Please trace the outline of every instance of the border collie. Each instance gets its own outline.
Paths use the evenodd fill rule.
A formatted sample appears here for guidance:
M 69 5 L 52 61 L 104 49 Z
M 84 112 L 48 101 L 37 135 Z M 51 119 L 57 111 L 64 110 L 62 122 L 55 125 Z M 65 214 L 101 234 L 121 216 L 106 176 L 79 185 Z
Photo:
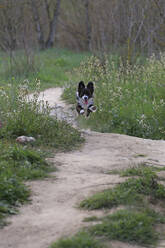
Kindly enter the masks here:
M 95 112 L 96 111 L 96 107 L 94 105 L 93 96 L 94 90 L 94 86 L 93 82 L 89 82 L 86 87 L 83 81 L 80 81 L 78 85 L 78 91 L 76 93 L 77 104 L 76 109 L 78 113 L 78 114 L 83 115 L 85 112 L 86 110 L 86 116 L 88 117 L 91 112 Z

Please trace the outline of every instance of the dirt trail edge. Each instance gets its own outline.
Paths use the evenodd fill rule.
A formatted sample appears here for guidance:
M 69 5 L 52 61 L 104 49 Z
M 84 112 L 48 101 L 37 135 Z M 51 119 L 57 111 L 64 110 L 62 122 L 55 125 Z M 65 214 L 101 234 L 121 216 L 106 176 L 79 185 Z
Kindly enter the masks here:
M 0 248 L 47 248 L 51 243 L 61 237 L 75 234 L 84 224 L 83 219 L 90 216 L 102 214 L 102 211 L 86 211 L 76 208 L 77 204 L 85 197 L 91 195 L 95 192 L 105 188 L 114 186 L 114 184 L 121 182 L 122 179 L 117 175 L 110 175 L 106 174 L 107 170 L 125 168 L 134 163 L 138 163 L 144 161 L 150 164 L 161 166 L 165 166 L 165 141 L 156 141 L 116 134 L 110 134 L 88 131 L 84 133 L 86 141 L 80 149 L 65 153 L 58 153 L 52 160 L 58 168 L 58 171 L 54 173 L 56 179 L 50 178 L 40 181 L 29 182 L 32 193 L 32 203 L 21 207 L 19 214 L 11 217 L 8 219 L 11 223 L 0 231 Z M 69 118 L 72 123 L 74 116 L 68 110 L 68 106 L 60 98 L 63 89 L 57 88 L 49 89 L 44 92 L 44 98 L 52 107 L 52 114 L 59 109 L 63 114 L 59 118 Z M 122 248 L 138 247 L 118 242 L 114 242 L 111 247 Z

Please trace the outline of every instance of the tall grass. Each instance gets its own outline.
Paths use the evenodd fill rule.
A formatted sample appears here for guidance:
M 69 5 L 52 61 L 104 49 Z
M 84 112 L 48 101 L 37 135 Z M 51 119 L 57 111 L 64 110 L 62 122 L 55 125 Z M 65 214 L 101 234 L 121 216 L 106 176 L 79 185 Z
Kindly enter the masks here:
M 88 53 L 78 53 L 67 50 L 67 49 L 52 48 L 44 51 L 39 51 L 35 50 L 30 52 L 30 54 L 26 55 L 25 51 L 14 51 L 11 59 L 9 55 L 0 51 L 0 78 L 1 76 L 0 86 L 4 86 L 8 83 L 19 84 L 28 79 L 31 82 L 35 81 L 36 78 L 41 81 L 41 89 L 58 86 L 62 86 L 67 83 L 69 79 L 70 71 L 74 68 L 79 66 L 81 61 L 86 59 L 89 55 Z M 31 84 L 31 88 L 33 89 L 33 84 Z
M 28 136 L 32 136 L 36 138 L 36 145 L 40 145 L 63 149 L 70 149 L 77 143 L 81 143 L 82 139 L 79 132 L 63 121 L 58 121 L 55 116 L 54 118 L 49 116 L 50 110 L 49 106 L 42 101 L 38 101 L 39 93 L 40 89 L 38 80 L 36 86 L 36 91 L 33 98 L 29 98 L 29 91 L 28 84 L 17 87 L 10 85 L 6 88 L 0 90 L 1 104 L 0 109 L 0 113 L 2 126 L 0 129 L 0 137 L 3 138 L 14 139 L 19 136 L 23 135 Z
M 95 103 L 98 109 L 96 113 L 91 115 L 90 119 L 84 121 L 82 125 L 88 125 L 94 130 L 102 132 L 114 132 L 126 134 L 139 137 L 155 139 L 165 139 L 165 128 L 164 124 L 165 120 L 165 89 L 164 85 L 165 79 L 165 75 L 164 71 L 165 67 L 165 54 L 160 54 L 160 58 L 156 60 L 155 56 L 150 57 L 143 65 L 129 65 L 131 64 L 124 65 L 120 62 L 115 64 L 113 57 L 107 58 L 104 64 L 100 63 L 99 59 L 95 57 L 90 57 L 87 62 L 83 62 L 79 68 L 74 71 L 75 75 L 77 75 L 77 82 L 68 84 L 65 89 L 64 98 L 73 103 L 78 81 L 83 80 L 86 82 L 91 81 L 95 81 Z

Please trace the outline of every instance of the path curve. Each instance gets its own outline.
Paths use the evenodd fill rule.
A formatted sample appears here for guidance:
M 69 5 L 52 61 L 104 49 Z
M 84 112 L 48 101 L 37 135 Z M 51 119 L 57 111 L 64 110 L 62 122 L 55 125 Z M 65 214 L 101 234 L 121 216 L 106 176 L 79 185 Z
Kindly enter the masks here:
M 56 176 L 56 179 L 50 178 L 40 181 L 34 181 L 29 183 L 32 193 L 32 203 L 22 207 L 19 214 L 11 217 L 8 220 L 12 223 L 0 230 L 0 248 L 46 248 L 54 241 L 63 236 L 72 235 L 78 231 L 84 224 L 83 219 L 90 216 L 103 214 L 101 211 L 86 211 L 76 208 L 77 204 L 85 197 L 91 195 L 95 192 L 103 189 L 111 187 L 115 184 L 125 180 L 116 175 L 110 175 L 106 174 L 108 170 L 114 169 L 125 168 L 134 163 L 138 163 L 144 161 L 150 164 L 155 164 L 159 166 L 165 166 L 165 141 L 155 141 L 132 137 L 125 135 L 100 133 L 89 131 L 83 133 L 87 142 L 79 149 L 74 151 L 56 154 L 52 160 L 58 168 L 58 171 L 51 174 Z M 52 114 L 59 109 L 63 114 L 57 118 L 67 118 L 69 114 L 72 123 L 74 116 L 70 111 L 69 108 L 60 98 L 62 91 L 60 88 L 47 89 L 44 93 L 44 99 L 49 102 L 52 108 Z M 111 247 L 118 248 L 132 248 L 139 247 L 117 242 L 113 242 Z

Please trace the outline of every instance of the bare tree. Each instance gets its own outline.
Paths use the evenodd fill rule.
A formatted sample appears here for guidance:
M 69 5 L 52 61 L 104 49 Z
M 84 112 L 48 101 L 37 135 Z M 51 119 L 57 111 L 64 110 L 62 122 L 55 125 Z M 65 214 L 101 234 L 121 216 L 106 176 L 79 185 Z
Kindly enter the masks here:
M 53 17 L 49 24 L 50 30 L 49 28 L 49 33 L 48 38 L 46 42 L 46 48 L 49 48 L 53 46 L 55 38 L 57 28 L 58 20 L 60 6 L 61 0 L 57 0 L 55 7 L 53 11 Z M 50 19 L 49 11 L 48 14 L 48 15 Z
M 33 18 L 34 22 L 37 35 L 37 39 L 40 47 L 42 49 L 46 48 L 45 47 L 44 34 L 42 26 L 40 20 L 39 12 L 38 11 L 38 7 L 36 1 L 32 0 L 31 1 L 31 5 L 33 16 Z
M 119 51 L 127 59 L 131 62 L 138 52 L 150 54 L 154 52 L 158 52 L 165 49 L 165 0 L 113 0 L 109 1 L 105 0 L 96 0 L 94 1 L 86 0 L 12 0 L 1 0 L 0 17 L 1 24 L 0 29 L 0 48 L 4 50 L 13 50 L 24 47 L 25 42 L 31 46 L 38 44 L 41 49 L 52 47 L 55 42 L 61 46 L 77 50 L 100 51 L 103 53 L 114 49 Z M 28 28 L 28 32 L 24 32 L 24 27 Z M 22 37 L 24 34 L 24 40 Z
M 91 34 L 92 36 L 91 31 L 91 25 L 89 13 L 89 0 L 84 0 L 85 11 L 85 15 L 86 29 L 86 38 L 87 48 L 90 52 L 92 50 L 91 43 L 91 37 L 92 39 Z

